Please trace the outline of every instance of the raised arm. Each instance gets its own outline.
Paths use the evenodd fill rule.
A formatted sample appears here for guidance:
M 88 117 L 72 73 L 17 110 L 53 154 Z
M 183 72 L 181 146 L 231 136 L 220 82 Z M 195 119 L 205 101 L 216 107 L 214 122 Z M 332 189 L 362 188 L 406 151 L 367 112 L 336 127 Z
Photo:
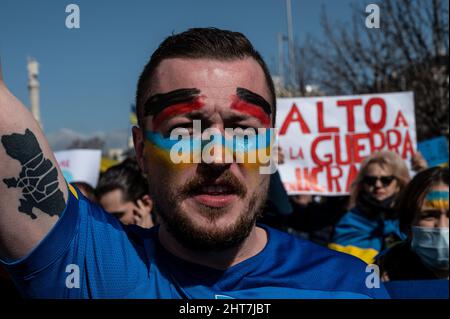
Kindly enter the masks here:
M 58 220 L 65 207 L 67 199 L 67 187 L 48 143 L 39 125 L 28 110 L 23 105 L 7 88 L 2 77 L 2 70 L 0 64 L 0 258 L 11 260 L 19 259 L 31 251 L 45 236 Z

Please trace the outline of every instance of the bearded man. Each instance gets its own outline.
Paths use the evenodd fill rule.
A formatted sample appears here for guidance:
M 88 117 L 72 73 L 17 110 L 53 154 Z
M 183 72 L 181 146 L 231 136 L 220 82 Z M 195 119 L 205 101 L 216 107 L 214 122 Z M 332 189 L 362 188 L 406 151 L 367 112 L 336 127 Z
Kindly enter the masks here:
M 367 285 L 366 265 L 356 258 L 323 248 L 256 222 L 266 200 L 270 174 L 262 174 L 263 160 L 250 161 L 250 155 L 238 161 L 238 152 L 245 155 L 270 149 L 272 140 L 268 138 L 266 143 L 255 142 L 257 136 L 271 136 L 260 133 L 259 128 L 271 132 L 275 122 L 276 102 L 274 86 L 266 64 L 247 38 L 240 33 L 210 28 L 196 28 L 166 38 L 151 57 L 139 79 L 136 100 L 139 126 L 132 129 L 138 163 L 149 184 L 149 194 L 154 200 L 161 224 L 149 230 L 133 226 L 124 226 L 116 219 L 88 201 L 78 190 L 65 182 L 42 132 L 27 110 L 12 95 L 0 81 L 0 222 L 0 252 L 3 263 L 10 272 L 20 290 L 28 297 L 75 298 L 388 298 L 383 285 L 373 289 Z M 232 138 L 231 161 L 225 159 L 230 150 L 213 144 L 212 152 L 205 152 L 204 140 L 200 141 L 201 159 L 194 158 L 195 121 L 201 123 L 202 131 L 213 130 L 220 141 L 230 139 L 226 129 L 259 131 L 257 135 Z M 182 162 L 175 161 L 173 149 L 176 143 L 183 142 L 193 147 Z M 183 130 L 188 136 L 181 141 L 170 138 L 174 130 Z

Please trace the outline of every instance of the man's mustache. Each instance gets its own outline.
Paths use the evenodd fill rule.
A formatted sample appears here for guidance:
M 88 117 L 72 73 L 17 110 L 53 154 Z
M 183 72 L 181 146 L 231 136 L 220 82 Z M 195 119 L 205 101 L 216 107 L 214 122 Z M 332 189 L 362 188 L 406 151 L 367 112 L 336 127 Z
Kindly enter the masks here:
M 219 176 L 212 177 L 201 174 L 196 176 L 183 185 L 181 190 L 180 195 L 184 198 L 190 197 L 199 193 L 202 187 L 209 186 L 219 185 L 227 188 L 228 192 L 238 195 L 240 197 L 244 198 L 247 193 L 247 189 L 245 185 L 241 183 L 237 177 L 233 175 L 230 171 L 226 170 Z

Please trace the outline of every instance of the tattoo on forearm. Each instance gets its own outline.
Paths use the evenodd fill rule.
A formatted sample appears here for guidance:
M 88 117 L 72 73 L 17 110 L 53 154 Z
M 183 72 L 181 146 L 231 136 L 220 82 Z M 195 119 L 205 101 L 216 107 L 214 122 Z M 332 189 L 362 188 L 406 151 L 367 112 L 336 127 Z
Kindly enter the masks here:
M 1 141 L 8 155 L 21 163 L 22 169 L 17 178 L 6 178 L 2 180 L 9 188 L 13 187 L 22 189 L 23 198 L 20 199 L 19 211 L 28 215 L 34 220 L 37 216 L 33 211 L 33 207 L 51 216 L 60 214 L 65 209 L 65 203 L 63 194 L 59 188 L 57 169 L 50 160 L 45 158 L 37 140 L 34 134 L 27 128 L 24 134 L 16 134 L 6 135 L 1 137 Z

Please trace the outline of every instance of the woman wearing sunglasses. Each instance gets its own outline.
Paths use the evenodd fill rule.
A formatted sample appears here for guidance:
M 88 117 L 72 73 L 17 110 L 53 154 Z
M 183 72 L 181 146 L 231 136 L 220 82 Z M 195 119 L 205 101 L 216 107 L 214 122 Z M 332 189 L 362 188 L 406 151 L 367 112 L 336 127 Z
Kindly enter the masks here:
M 393 208 L 394 203 L 399 193 L 407 184 L 410 180 L 409 171 L 405 162 L 399 155 L 390 151 L 380 151 L 372 154 L 361 163 L 360 170 L 352 185 L 350 196 L 350 209 L 336 225 L 330 248 L 353 255 L 370 264 L 377 254 L 397 241 L 403 240 L 407 237 L 399 229 L 398 217 Z
M 376 257 L 384 281 L 438 279 L 448 279 L 449 274 L 449 168 L 433 167 L 417 174 L 401 194 L 396 205 L 399 215 L 400 229 L 408 235 L 408 240 L 397 244 Z

